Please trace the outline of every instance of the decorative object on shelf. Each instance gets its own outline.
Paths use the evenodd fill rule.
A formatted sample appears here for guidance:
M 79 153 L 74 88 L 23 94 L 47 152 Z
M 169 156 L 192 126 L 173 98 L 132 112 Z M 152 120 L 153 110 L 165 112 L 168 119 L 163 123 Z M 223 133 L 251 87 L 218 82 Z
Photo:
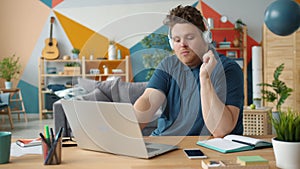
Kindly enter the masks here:
M 223 14 L 220 18 L 220 20 L 222 23 L 226 23 L 228 21 L 228 17 L 224 15 Z
M 239 47 L 240 45 L 240 39 L 236 36 L 235 36 L 233 41 L 232 42 L 234 47 Z
M 219 48 L 230 48 L 231 46 L 231 42 L 227 41 L 226 42 L 226 38 L 225 41 L 221 42 L 219 42 Z
M 64 66 L 64 74 L 67 75 L 79 75 L 80 73 L 80 65 L 81 67 L 80 63 L 76 62 L 69 62 L 71 63 L 66 63 Z
M 232 58 L 237 58 L 237 52 L 235 51 L 227 51 L 226 54 L 227 57 Z
M 207 20 L 209 29 L 213 29 L 214 27 L 214 22 L 213 18 L 208 18 Z
M 19 63 L 19 59 L 21 58 L 17 57 L 14 53 L 14 55 L 8 57 L 4 57 L 0 62 L 0 78 L 6 79 L 5 80 L 5 87 L 6 89 L 10 89 L 12 88 L 12 84 L 11 80 L 15 78 L 16 78 L 19 73 L 21 69 L 21 64 Z
M 99 69 L 90 69 L 90 74 L 100 74 L 100 73 Z
M 271 120 L 271 122 L 274 127 L 276 131 L 276 137 L 273 138 L 272 141 L 274 152 L 277 167 L 285 169 L 299 169 L 300 167 L 300 160 L 299 162 L 300 156 L 300 113 L 295 111 L 290 108 L 289 107 L 287 111 L 279 112 L 279 118 L 274 118 L 272 115 Z
M 145 79 L 145 80 L 149 80 L 153 74 L 156 68 L 162 59 L 166 57 L 166 56 L 170 56 L 172 52 L 172 50 L 169 43 L 168 36 L 167 34 L 161 33 L 160 34 L 156 33 L 153 33 L 143 38 L 141 42 L 142 46 L 148 50 L 143 50 L 146 52 L 142 55 L 143 57 L 143 61 L 144 67 L 148 70 L 149 70 Z
M 116 58 L 116 50 L 115 41 L 111 40 L 110 42 L 109 40 L 108 53 L 108 60 L 115 60 Z
M 80 51 L 78 48 L 73 48 L 71 52 L 72 52 L 72 59 L 78 59 Z
M 89 61 L 90 60 L 94 60 L 94 56 L 92 52 L 90 55 Z
M 64 55 L 63 58 L 63 60 L 70 60 L 72 58 L 68 55 Z
M 275 34 L 281 36 L 286 36 L 291 34 L 298 30 L 298 29 L 300 25 L 300 7 L 298 3 L 292 0 L 277 0 L 273 2 L 272 2 L 267 8 L 265 12 L 264 21 L 269 30 Z
M 117 59 L 120 59 L 118 60 L 122 59 L 122 57 L 120 49 L 118 49 L 118 52 Z
M 105 75 L 109 74 L 108 73 L 108 67 L 105 65 L 103 65 L 103 70 Z
M 112 69 L 112 73 L 115 74 L 120 74 L 124 73 L 122 69 Z
M 246 25 L 240 18 L 236 20 L 235 23 L 235 29 L 242 29 L 243 26 L 247 26 Z
M 56 74 L 57 72 L 57 71 L 56 67 L 47 67 L 47 73 L 50 74 Z
M 269 87 L 273 89 L 271 90 L 262 88 L 264 89 L 261 90 L 262 96 L 262 100 L 263 98 L 266 102 L 270 102 L 276 105 L 276 111 L 281 112 L 281 107 L 282 105 L 289 96 L 290 96 L 293 89 L 288 87 L 285 83 L 279 79 L 279 77 L 281 74 L 284 68 L 284 63 L 280 64 L 275 70 L 273 75 L 274 79 L 272 82 L 273 83 L 261 83 L 257 85 L 264 87 Z
M 244 34 L 243 30 L 243 27 L 247 25 L 240 19 L 237 19 L 235 22 L 235 29 L 239 34 L 239 35 L 235 37 L 234 42 L 235 46 L 234 44 L 235 47 L 239 47 L 243 46 L 240 44 L 243 44 L 243 32 Z

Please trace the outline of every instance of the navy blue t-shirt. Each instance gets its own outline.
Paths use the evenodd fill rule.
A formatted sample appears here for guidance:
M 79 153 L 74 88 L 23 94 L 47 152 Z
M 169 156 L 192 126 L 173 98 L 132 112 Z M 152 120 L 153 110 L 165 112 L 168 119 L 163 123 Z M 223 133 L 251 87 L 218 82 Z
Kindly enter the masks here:
M 174 55 L 173 56 L 167 57 L 160 63 L 150 80 L 147 87 L 157 89 L 163 92 L 167 98 L 165 103 L 164 103 L 162 115 L 159 117 L 157 129 L 152 132 L 152 135 L 212 135 L 205 126 L 202 114 L 201 99 L 206 99 L 201 97 L 200 92 L 199 73 L 200 65 L 193 69 L 185 65 Z M 234 134 L 243 134 L 243 124 L 242 120 L 243 116 L 244 86 L 243 81 L 243 74 L 239 65 L 234 61 L 222 55 L 216 57 L 218 62 L 213 72 L 210 77 L 215 90 L 220 100 L 227 105 L 232 105 L 240 108 L 240 111 L 238 121 L 235 127 L 231 133 Z

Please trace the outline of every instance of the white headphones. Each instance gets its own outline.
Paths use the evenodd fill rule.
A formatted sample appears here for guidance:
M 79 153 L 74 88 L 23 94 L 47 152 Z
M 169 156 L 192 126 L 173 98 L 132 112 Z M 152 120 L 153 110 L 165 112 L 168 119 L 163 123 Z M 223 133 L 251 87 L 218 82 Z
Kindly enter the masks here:
M 211 33 L 209 25 L 206 19 L 203 17 L 203 22 L 206 28 L 206 32 L 205 30 L 202 34 L 203 38 L 205 41 L 205 42 L 209 44 L 210 43 L 212 43 L 212 33 Z M 169 44 L 171 48 L 172 50 L 173 48 L 173 43 L 171 35 L 171 29 L 169 26 L 168 34 Z

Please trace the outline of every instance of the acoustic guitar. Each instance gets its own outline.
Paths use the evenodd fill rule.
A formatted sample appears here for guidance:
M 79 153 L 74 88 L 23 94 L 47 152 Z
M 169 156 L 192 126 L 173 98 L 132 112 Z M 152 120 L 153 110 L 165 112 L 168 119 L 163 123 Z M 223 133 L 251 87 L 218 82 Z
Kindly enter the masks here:
M 45 41 L 45 46 L 42 52 L 42 55 L 45 59 L 50 60 L 54 60 L 58 58 L 59 56 L 59 51 L 57 45 L 57 41 L 56 39 L 52 37 L 53 24 L 55 19 L 54 17 L 51 17 L 50 22 L 50 38 L 47 38 Z

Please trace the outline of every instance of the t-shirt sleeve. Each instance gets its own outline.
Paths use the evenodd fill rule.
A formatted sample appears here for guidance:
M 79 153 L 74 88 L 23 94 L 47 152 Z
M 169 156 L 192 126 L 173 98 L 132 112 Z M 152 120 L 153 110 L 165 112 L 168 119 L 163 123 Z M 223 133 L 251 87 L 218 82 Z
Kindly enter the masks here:
M 169 73 L 166 72 L 166 67 L 164 63 L 166 62 L 161 62 L 155 70 L 147 86 L 147 88 L 152 88 L 157 89 L 161 91 L 167 95 L 169 86 L 170 77 Z

